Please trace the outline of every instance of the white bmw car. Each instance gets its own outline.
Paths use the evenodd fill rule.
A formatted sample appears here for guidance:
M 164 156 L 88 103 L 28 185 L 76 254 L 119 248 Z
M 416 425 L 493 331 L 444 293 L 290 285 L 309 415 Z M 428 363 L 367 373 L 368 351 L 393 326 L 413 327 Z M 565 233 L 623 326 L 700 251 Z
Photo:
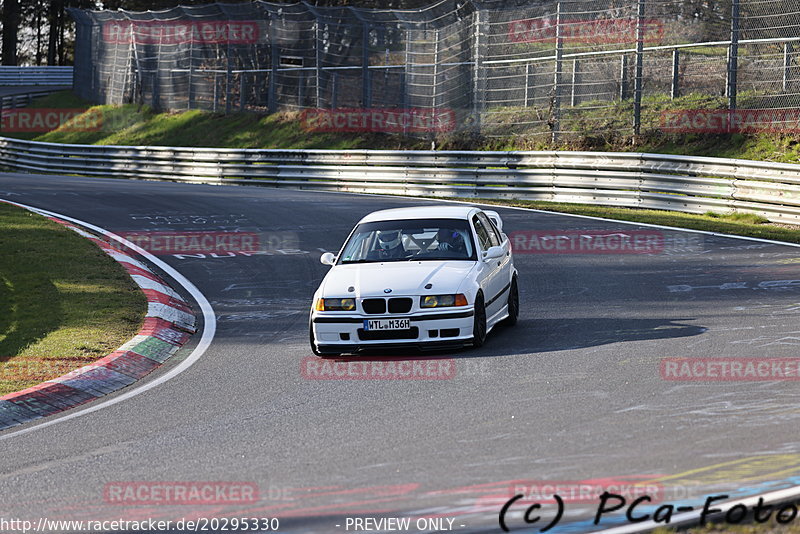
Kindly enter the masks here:
M 321 262 L 332 267 L 315 293 L 309 322 L 310 340 L 313 352 L 318 355 L 336 355 L 368 349 L 391 347 L 417 347 L 422 349 L 483 344 L 488 332 L 502 320 L 511 325 L 516 323 L 519 310 L 518 283 L 509 240 L 502 230 L 502 220 L 496 212 L 465 206 L 428 206 L 377 211 L 363 218 L 354 228 L 337 256 L 329 252 L 322 255 Z

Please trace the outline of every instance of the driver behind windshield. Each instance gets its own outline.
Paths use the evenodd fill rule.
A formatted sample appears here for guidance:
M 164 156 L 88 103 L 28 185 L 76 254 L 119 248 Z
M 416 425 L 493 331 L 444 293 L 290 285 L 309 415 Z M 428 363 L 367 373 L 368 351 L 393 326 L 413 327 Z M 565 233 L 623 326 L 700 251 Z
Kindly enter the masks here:
M 437 240 L 438 244 L 437 249 L 440 251 L 449 251 L 462 253 L 466 251 L 466 246 L 462 236 L 457 230 L 441 228 L 437 233 Z
M 376 251 L 370 255 L 377 259 L 403 259 L 406 255 L 406 251 L 403 245 L 401 233 L 399 230 L 391 230 L 389 231 L 379 231 Z

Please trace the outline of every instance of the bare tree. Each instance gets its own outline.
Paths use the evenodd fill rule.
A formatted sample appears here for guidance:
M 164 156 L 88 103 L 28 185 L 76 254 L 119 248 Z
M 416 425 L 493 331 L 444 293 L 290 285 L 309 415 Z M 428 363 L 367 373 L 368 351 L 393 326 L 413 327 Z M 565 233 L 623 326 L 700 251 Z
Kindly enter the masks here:
M 3 2 L 2 19 L 3 28 L 2 39 L 2 65 L 17 65 L 17 47 L 20 18 L 20 4 L 19 0 L 6 0 Z

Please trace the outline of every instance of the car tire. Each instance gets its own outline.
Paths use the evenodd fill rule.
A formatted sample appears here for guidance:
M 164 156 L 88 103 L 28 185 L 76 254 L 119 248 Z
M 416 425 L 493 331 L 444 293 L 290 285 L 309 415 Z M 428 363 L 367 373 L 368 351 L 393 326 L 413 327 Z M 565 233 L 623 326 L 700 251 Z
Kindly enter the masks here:
M 476 297 L 474 309 L 473 336 L 472 341 L 473 347 L 481 347 L 485 343 L 487 332 L 486 313 L 483 294 L 480 291 Z
M 519 309 L 519 295 L 517 281 L 517 277 L 513 276 L 511 284 L 507 304 L 508 316 L 503 323 L 508 326 L 513 326 L 518 323 Z

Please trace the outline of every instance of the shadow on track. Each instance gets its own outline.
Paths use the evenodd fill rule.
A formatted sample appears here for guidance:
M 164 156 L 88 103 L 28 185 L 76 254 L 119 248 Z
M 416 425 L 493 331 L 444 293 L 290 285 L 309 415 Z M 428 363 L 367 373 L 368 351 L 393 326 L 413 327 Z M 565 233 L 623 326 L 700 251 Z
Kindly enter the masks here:
M 685 318 L 676 319 L 606 318 L 567 318 L 563 319 L 520 319 L 515 327 L 498 326 L 490 333 L 484 346 L 478 349 L 467 347 L 460 349 L 422 351 L 413 348 L 399 349 L 366 350 L 355 355 L 345 355 L 329 359 L 356 359 L 362 361 L 373 361 L 406 359 L 425 359 L 491 357 L 541 353 L 585 348 L 625 342 L 668 339 L 696 336 L 705 332 L 706 328 L 686 323 L 693 319 Z

